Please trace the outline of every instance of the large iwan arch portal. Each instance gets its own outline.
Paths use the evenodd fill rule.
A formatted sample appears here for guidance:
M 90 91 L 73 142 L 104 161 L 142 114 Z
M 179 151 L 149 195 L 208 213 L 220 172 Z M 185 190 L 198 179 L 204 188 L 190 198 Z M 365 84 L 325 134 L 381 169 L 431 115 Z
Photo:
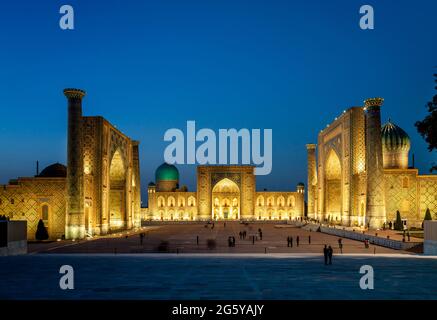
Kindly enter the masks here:
M 237 184 L 233 181 L 227 178 L 223 178 L 213 187 L 212 192 L 212 219 L 217 220 L 238 220 L 240 217 L 240 190 Z

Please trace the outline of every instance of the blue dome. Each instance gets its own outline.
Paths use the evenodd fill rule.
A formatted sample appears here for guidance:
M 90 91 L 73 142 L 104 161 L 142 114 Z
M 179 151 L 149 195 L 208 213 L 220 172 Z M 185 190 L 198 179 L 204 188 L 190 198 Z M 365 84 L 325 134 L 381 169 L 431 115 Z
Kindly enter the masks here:
M 408 134 L 402 129 L 398 126 L 394 124 L 389 120 L 386 124 L 383 125 L 381 130 L 382 140 L 382 144 L 383 150 L 391 152 L 402 151 L 409 151 L 411 143 Z
M 156 182 L 163 181 L 179 181 L 179 173 L 177 169 L 174 165 L 166 164 L 168 163 L 164 163 L 158 167 L 155 173 L 155 178 Z
M 63 177 L 64 179 L 67 175 L 67 167 L 59 163 L 55 163 L 55 164 L 50 165 L 41 171 L 41 172 L 38 176 L 38 177 L 57 178 Z

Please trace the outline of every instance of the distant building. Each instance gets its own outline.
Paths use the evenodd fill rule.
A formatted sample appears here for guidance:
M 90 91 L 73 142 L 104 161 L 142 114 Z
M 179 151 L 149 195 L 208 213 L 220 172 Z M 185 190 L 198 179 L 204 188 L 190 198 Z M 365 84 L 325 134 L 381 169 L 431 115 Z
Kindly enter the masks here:
M 364 107 L 354 107 L 344 111 L 338 118 L 318 134 L 318 145 L 307 144 L 308 160 L 308 213 L 309 217 L 349 226 L 369 226 L 376 229 L 396 219 L 396 211 L 399 211 L 406 225 L 420 227 L 423 221 L 426 209 L 429 208 L 433 213 L 437 213 L 437 175 L 419 175 L 418 170 L 408 166 L 409 153 L 411 142 L 406 132 L 390 121 L 381 127 L 380 108 L 383 102 L 382 98 L 366 99 Z
M 303 183 L 298 184 L 296 192 L 282 191 L 273 192 L 256 190 L 256 179 L 253 166 L 197 166 L 197 191 L 191 192 L 179 187 L 179 172 L 175 166 L 164 163 L 156 169 L 155 183 L 151 182 L 148 187 L 148 206 L 144 218 L 150 220 L 164 221 L 187 220 L 195 221 L 218 220 L 288 220 L 303 217 L 304 213 L 304 187 Z

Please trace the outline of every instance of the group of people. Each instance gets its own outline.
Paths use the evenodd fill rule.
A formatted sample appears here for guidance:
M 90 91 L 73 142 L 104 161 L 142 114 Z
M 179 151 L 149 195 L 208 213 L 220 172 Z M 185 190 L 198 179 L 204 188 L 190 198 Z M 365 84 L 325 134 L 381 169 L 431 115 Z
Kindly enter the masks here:
M 241 231 L 240 230 L 239 235 L 240 240 L 244 240 L 246 238 L 247 234 L 248 233 L 244 230 L 245 231 Z
M 293 247 L 293 238 L 292 236 L 288 236 L 287 239 L 287 247 Z M 300 239 L 298 235 L 296 238 L 296 245 L 299 246 Z
M 293 242 L 294 240 L 292 236 L 288 236 L 287 239 L 287 247 L 293 247 Z M 300 237 L 298 236 L 296 236 L 296 246 L 299 246 L 300 242 Z M 308 238 L 308 244 L 311 244 L 311 235 L 309 235 Z
M 215 223 L 213 222 L 208 222 L 203 226 L 206 228 L 208 228 L 209 225 L 211 225 L 211 230 L 213 230 L 215 226 Z
M 323 250 L 324 255 L 324 259 L 325 265 L 331 265 L 332 263 L 333 250 L 331 246 L 327 246 L 326 243 Z
M 235 247 L 235 245 L 236 241 L 234 236 L 229 236 L 228 239 L 228 246 L 231 247 Z

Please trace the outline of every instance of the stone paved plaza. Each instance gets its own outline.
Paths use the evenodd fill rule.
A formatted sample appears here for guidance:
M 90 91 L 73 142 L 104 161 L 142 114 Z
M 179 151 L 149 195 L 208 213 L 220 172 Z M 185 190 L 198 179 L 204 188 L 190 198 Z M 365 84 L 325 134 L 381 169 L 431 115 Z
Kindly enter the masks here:
M 333 246 L 334 253 L 339 253 L 338 242 L 338 237 L 316 232 L 311 232 L 286 224 L 277 225 L 270 223 L 256 223 L 245 225 L 235 222 L 226 222 L 226 228 L 223 222 L 216 222 L 213 229 L 211 225 L 207 227 L 203 224 L 173 224 L 149 227 L 144 228 L 146 235 L 141 246 L 138 233 L 130 234 L 127 238 L 123 235 L 117 235 L 91 240 L 84 240 L 80 242 L 65 241 L 48 244 L 30 244 L 29 252 L 58 253 L 150 253 L 158 252 L 158 247 L 163 241 L 168 242 L 168 252 L 175 253 L 258 253 L 303 253 L 312 253 L 321 254 L 325 244 Z M 371 246 L 366 249 L 362 242 L 347 239 L 343 239 L 343 253 L 359 253 L 363 254 L 384 253 L 402 253 L 402 252 L 378 246 Z M 263 238 L 258 240 L 253 244 L 251 235 L 256 234 L 261 227 Z M 206 244 L 208 239 L 215 239 L 217 248 L 210 250 Z M 236 240 L 236 247 L 228 247 L 228 236 L 234 236 Z M 246 231 L 248 237 L 244 240 L 239 240 L 239 231 Z M 293 247 L 287 247 L 287 236 L 293 236 Z M 301 243 L 297 247 L 296 240 L 298 235 Z M 199 246 L 195 239 L 199 235 Z M 311 236 L 311 244 L 308 243 Z
M 406 255 L 382 255 L 378 256 L 352 255 L 335 256 L 332 266 L 325 266 L 320 255 L 279 254 L 271 255 L 256 254 L 248 255 L 177 255 L 173 254 L 123 255 L 66 255 L 41 254 L 0 258 L 0 299 L 306 299 L 437 299 L 437 259 Z M 59 267 L 66 264 L 74 267 L 75 289 L 64 291 L 59 289 Z M 366 264 L 373 266 L 375 274 L 375 290 L 363 290 L 359 289 L 360 267 Z
M 207 227 L 203 224 L 176 224 L 146 227 L 136 233 L 120 234 L 80 242 L 64 241 L 48 243 L 30 244 L 30 255 L 0 258 L 0 299 L 304 299 L 437 299 L 437 259 L 371 245 L 367 250 L 361 242 L 343 239 L 344 249 L 342 255 L 338 247 L 338 237 L 316 232 L 311 232 L 290 225 L 260 224 L 244 225 L 236 222 L 220 223 Z M 63 265 L 70 265 L 74 268 L 75 289 L 67 291 L 59 290 L 59 268 Z M 359 286 L 361 265 L 372 265 L 375 273 L 375 290 L 361 290 Z M 333 266 L 324 266 L 322 250 L 325 243 L 334 247 Z M 264 238 L 252 242 L 251 235 L 256 233 L 261 227 Z M 236 237 L 236 247 L 229 248 L 227 242 L 229 236 Z M 208 239 L 214 239 L 217 245 L 216 249 L 209 249 L 206 244 Z M 165 240 L 169 245 L 165 252 L 159 252 L 158 247 Z M 293 248 L 287 247 L 287 235 L 294 238 Z M 245 230 L 248 235 L 246 240 L 239 240 L 239 232 Z M 141 246 L 139 233 L 146 232 L 146 236 Z M 296 245 L 296 236 L 300 236 L 300 246 Z M 195 242 L 199 235 L 199 245 Z

